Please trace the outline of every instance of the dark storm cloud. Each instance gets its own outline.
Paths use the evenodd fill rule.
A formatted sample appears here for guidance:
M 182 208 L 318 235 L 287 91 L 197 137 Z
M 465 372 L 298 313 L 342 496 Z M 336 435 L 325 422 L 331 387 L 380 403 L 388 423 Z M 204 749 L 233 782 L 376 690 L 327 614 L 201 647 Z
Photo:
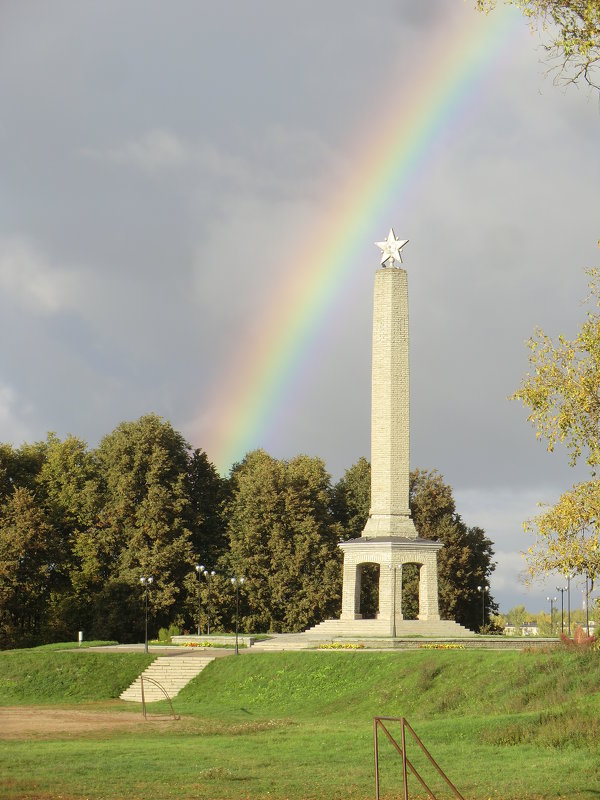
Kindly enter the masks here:
M 80 435 L 93 444 L 116 424 L 151 410 L 164 414 L 187 435 L 238 340 L 254 328 L 275 280 L 331 207 L 328 198 L 359 169 L 352 156 L 365 131 L 385 127 L 388 114 L 400 114 L 435 34 L 455 15 L 475 13 L 464 2 L 315 2 L 303 3 L 105 2 L 5 2 L 0 13 L 0 139 L 3 181 L 0 190 L 0 313 L 2 320 L 0 391 L 0 441 L 36 440 L 49 430 Z M 561 454 L 545 455 L 516 404 L 506 401 L 526 368 L 524 341 L 536 325 L 572 336 L 583 313 L 579 300 L 586 294 L 583 268 L 597 262 L 598 112 L 582 93 L 559 93 L 544 79 L 529 37 L 517 37 L 501 68 L 466 114 L 449 126 L 439 155 L 428 165 L 399 219 L 381 219 L 381 238 L 392 223 L 400 237 L 411 239 L 406 255 L 411 307 L 412 463 L 439 469 L 455 488 L 470 524 L 487 524 L 500 557 L 497 593 L 503 605 L 518 595 L 515 562 L 522 543 L 520 521 L 571 479 Z M 278 415 L 264 445 L 280 457 L 306 452 L 322 455 L 335 478 L 369 449 L 369 400 L 372 273 L 378 263 L 377 250 L 366 242 L 364 272 L 341 290 L 334 326 L 325 327 L 300 388 Z M 399 77 L 395 96 L 382 96 L 393 75 Z

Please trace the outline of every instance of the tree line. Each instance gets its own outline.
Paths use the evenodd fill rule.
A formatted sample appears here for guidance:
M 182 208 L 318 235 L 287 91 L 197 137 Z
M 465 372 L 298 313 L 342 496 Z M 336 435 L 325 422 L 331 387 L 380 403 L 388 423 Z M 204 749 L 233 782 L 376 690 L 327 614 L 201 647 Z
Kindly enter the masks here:
M 252 451 L 222 479 L 203 451 L 192 448 L 170 423 L 151 413 L 133 422 L 122 422 L 92 450 L 78 437 L 49 434 L 45 441 L 15 447 L 0 443 L 0 647 L 72 639 L 80 629 L 90 638 L 138 641 L 143 637 L 144 595 L 140 577 L 154 577 L 149 593 L 150 633 L 174 625 L 185 631 L 234 628 L 235 598 L 231 577 L 245 577 L 240 599 L 240 627 L 254 632 L 298 631 L 340 612 L 342 555 L 337 542 L 359 536 L 369 513 L 370 465 L 362 458 L 334 485 L 322 459 L 301 455 L 287 461 L 276 459 L 261 450 Z M 481 528 L 468 528 L 456 512 L 452 491 L 437 472 L 416 470 L 411 475 L 411 509 L 420 536 L 445 542 L 439 557 L 440 612 L 475 630 L 481 625 L 481 597 L 476 586 L 487 582 L 494 568 L 492 544 Z M 405 615 L 416 615 L 416 573 L 405 576 Z M 376 576 L 365 577 L 364 611 L 376 602 Z M 496 603 L 487 595 L 487 615 L 496 610 Z

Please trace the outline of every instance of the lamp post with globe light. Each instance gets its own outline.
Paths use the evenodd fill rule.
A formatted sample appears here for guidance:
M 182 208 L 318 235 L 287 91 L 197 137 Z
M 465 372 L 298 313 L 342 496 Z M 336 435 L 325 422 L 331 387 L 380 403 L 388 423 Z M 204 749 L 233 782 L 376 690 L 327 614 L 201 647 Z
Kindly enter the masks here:
M 216 576 L 216 572 L 212 569 L 209 574 L 207 570 L 204 574 L 207 580 L 208 592 L 207 615 L 207 635 L 210 635 L 210 623 L 212 607 L 211 602 L 212 602 L 211 595 L 211 585 L 212 579 Z
M 564 633 L 564 594 L 567 590 L 567 587 L 556 587 L 556 590 L 561 593 L 561 633 Z
M 232 577 L 231 580 L 232 585 L 235 587 L 236 595 L 235 629 L 235 654 L 239 656 L 238 641 L 238 634 L 239 612 L 239 590 L 240 586 L 244 584 L 246 578 L 242 577 Z
M 482 630 L 485 626 L 485 595 L 486 591 L 490 588 L 484 584 L 485 585 L 478 585 L 477 588 L 478 591 L 481 592 L 482 598 Z
M 140 584 L 144 587 L 145 603 L 145 649 L 144 647 L 145 654 L 148 654 L 148 593 L 149 589 L 153 582 L 153 576 L 140 576 Z
M 552 598 L 551 597 L 547 597 L 547 601 L 550 602 L 550 632 L 552 636 L 553 634 L 553 618 L 554 604 L 557 600 L 557 598 L 556 597 Z
M 570 573 L 567 577 L 567 590 L 568 612 L 568 635 L 571 636 L 571 611 L 570 590 L 571 576 Z
M 195 568 L 198 578 L 198 588 L 197 592 L 198 600 L 198 616 L 197 635 L 201 637 L 201 598 L 200 585 L 202 576 L 208 575 L 208 573 L 205 569 L 205 566 L 201 564 L 196 564 Z
M 207 615 L 207 635 L 210 635 L 211 598 L 211 580 L 217 573 L 213 570 L 209 572 L 204 565 L 195 565 L 195 567 L 198 577 L 198 636 L 201 636 L 201 598 L 200 583 L 203 576 L 207 581 L 208 592 Z

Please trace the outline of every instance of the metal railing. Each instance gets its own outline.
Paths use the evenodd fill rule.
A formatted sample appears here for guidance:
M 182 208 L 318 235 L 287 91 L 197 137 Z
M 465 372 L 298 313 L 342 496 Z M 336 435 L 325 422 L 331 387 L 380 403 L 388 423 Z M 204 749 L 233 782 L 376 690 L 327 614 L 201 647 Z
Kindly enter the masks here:
M 144 674 L 140 675 L 141 689 L 141 693 L 142 711 L 144 719 L 147 719 L 146 705 L 144 687 L 144 681 L 150 682 L 161 690 L 168 702 L 171 710 L 171 714 L 174 720 L 178 720 L 180 717 L 175 715 L 171 699 L 166 690 L 159 682 L 152 678 L 142 676 Z
M 408 769 L 414 775 L 431 800 L 437 800 L 435 795 L 423 779 L 406 755 L 406 729 L 410 733 L 425 755 L 459 800 L 464 800 L 461 794 L 439 766 L 405 718 L 383 717 L 374 717 L 374 743 L 375 765 L 375 790 L 376 800 L 380 800 L 379 761 L 378 732 L 380 727 L 402 759 L 403 777 L 404 800 L 408 800 Z M 398 744 L 386 726 L 384 722 L 401 722 L 401 745 Z

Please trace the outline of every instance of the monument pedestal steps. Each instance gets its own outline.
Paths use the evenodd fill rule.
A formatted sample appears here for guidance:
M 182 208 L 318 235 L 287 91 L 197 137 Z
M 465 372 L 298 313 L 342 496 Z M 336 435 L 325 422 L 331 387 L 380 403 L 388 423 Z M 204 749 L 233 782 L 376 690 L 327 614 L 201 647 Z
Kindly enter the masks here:
M 391 637 L 390 619 L 373 619 L 335 620 L 331 619 L 318 624 L 304 632 L 306 636 L 325 635 L 329 637 Z M 454 621 L 438 620 L 403 620 L 396 622 L 395 638 L 423 636 L 428 637 L 455 638 L 472 637 L 474 633 Z

